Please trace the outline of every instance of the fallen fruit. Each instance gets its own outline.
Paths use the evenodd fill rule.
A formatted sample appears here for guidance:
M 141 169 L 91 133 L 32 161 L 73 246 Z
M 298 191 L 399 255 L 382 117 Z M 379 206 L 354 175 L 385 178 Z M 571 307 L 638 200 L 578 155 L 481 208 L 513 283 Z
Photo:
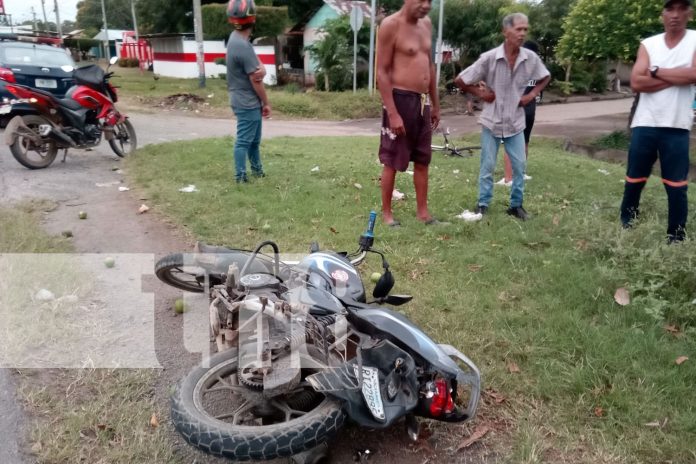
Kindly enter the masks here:
M 115 259 L 112 257 L 107 257 L 106 259 L 105 257 L 104 263 L 107 268 L 113 268 L 115 265 Z
M 381 277 L 381 274 L 378 272 L 373 272 L 370 277 L 372 282 L 375 283 L 377 283 Z
M 66 230 L 62 232 L 62 236 L 68 238 L 73 237 L 73 235 L 72 231 L 68 230 Z
M 185 312 L 186 308 L 185 307 L 184 300 L 182 299 L 177 299 L 174 305 L 174 309 L 177 314 L 181 314 Z
M 79 219 L 86 219 L 87 217 L 87 213 L 85 211 L 81 211 L 78 213 Z

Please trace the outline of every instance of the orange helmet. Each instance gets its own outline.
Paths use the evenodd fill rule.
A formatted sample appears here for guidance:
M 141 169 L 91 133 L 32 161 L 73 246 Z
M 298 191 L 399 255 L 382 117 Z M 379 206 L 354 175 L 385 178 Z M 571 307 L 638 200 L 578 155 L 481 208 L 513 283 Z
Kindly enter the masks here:
M 256 16 L 256 8 L 253 0 L 231 0 L 228 2 L 227 11 L 228 21 L 233 25 L 235 29 L 245 29 L 250 27 L 255 24 Z

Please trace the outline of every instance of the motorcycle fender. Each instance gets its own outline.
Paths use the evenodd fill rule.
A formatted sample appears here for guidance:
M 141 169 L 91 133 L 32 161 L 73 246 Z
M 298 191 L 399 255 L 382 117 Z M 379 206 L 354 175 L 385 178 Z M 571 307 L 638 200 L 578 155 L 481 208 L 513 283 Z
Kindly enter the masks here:
M 456 363 L 431 339 L 419 328 L 403 315 L 385 308 L 378 307 L 370 308 L 366 307 L 358 310 L 350 311 L 350 321 L 361 331 L 374 336 L 384 336 L 411 350 L 434 368 L 454 380 L 460 370 Z
M 372 347 L 361 346 L 359 356 L 336 367 L 327 369 L 305 378 L 315 390 L 342 401 L 344 409 L 351 419 L 364 427 L 382 429 L 387 427 L 416 408 L 419 394 L 415 362 L 409 354 L 388 340 L 382 340 Z M 361 368 L 364 372 L 361 378 Z M 368 397 L 372 405 L 368 404 Z
M 17 137 L 17 132 L 20 127 L 25 128 L 28 132 L 29 128 L 25 124 L 22 117 L 18 115 L 12 118 L 8 124 L 5 129 L 4 137 L 4 141 L 6 145 L 12 145 L 15 141 Z
M 387 338 L 393 341 L 398 345 L 420 357 L 441 375 L 461 385 L 466 385 L 470 387 L 471 393 L 467 406 L 464 410 L 459 410 L 443 420 L 458 422 L 469 419 L 475 415 L 479 401 L 481 386 L 480 373 L 476 365 L 464 355 L 449 345 L 438 345 L 403 315 L 385 308 L 378 307 L 374 308 L 364 307 L 358 310 L 351 310 L 349 319 L 359 330 L 374 336 Z M 457 359 L 461 364 L 466 366 L 466 371 L 461 368 L 452 358 Z

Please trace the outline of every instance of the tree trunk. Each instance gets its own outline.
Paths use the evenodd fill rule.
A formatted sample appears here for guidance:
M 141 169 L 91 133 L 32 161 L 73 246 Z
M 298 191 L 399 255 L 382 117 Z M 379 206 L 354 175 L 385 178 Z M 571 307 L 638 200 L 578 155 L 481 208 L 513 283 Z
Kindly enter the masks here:
M 329 80 L 328 71 L 325 70 L 324 75 L 325 90 L 328 92 L 330 91 L 330 87 Z

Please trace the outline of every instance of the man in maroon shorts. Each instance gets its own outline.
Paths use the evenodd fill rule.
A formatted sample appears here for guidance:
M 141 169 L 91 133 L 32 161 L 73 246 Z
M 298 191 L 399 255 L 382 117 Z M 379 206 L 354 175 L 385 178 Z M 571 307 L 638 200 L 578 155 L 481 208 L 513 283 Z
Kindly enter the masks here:
M 440 115 L 435 70 L 431 57 L 431 38 L 432 26 L 428 14 L 431 8 L 431 0 L 404 0 L 402 8 L 397 12 L 384 19 L 381 25 L 378 39 L 377 80 L 384 107 L 379 156 L 383 169 L 381 177 L 382 209 L 382 221 L 389 226 L 398 226 L 400 222 L 393 218 L 392 200 L 396 171 L 405 171 L 412 160 L 414 164 L 414 183 L 416 194 L 416 218 L 427 225 L 440 223 L 430 215 L 427 204 L 428 168 L 431 158 L 431 145 L 432 131 L 439 123 Z

